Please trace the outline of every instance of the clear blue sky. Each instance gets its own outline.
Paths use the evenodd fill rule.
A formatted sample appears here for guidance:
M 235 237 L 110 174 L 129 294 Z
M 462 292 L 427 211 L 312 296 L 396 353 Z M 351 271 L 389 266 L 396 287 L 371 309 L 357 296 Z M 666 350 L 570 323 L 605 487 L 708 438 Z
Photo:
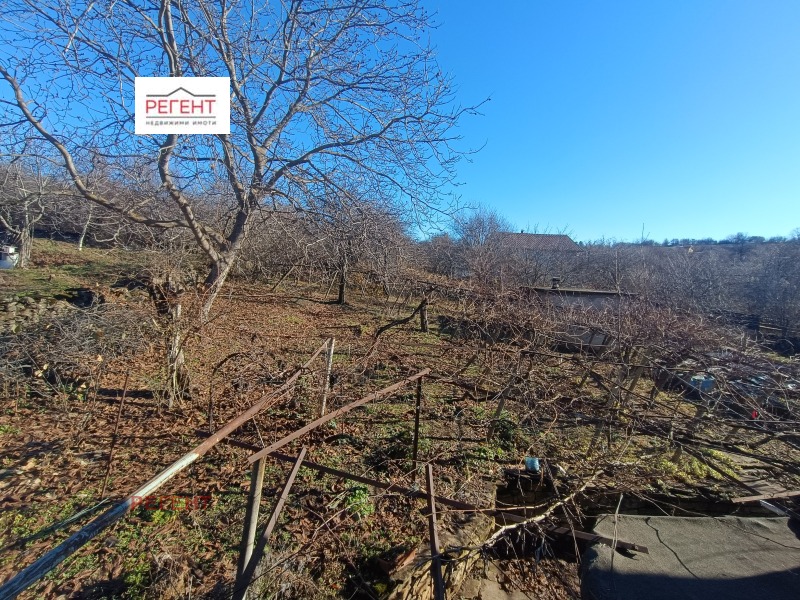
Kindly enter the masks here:
M 455 76 L 462 104 L 492 98 L 483 108 L 484 116 L 467 119 L 459 130 L 469 147 L 487 146 L 459 169 L 462 200 L 487 204 L 508 217 L 517 228 L 566 229 L 579 241 L 603 237 L 638 240 L 642 233 L 659 242 L 668 237 L 721 238 L 740 231 L 763 236 L 786 235 L 800 226 L 800 0 L 536 0 L 496 3 L 474 0 L 423 0 L 441 26 L 430 34 L 443 69 Z

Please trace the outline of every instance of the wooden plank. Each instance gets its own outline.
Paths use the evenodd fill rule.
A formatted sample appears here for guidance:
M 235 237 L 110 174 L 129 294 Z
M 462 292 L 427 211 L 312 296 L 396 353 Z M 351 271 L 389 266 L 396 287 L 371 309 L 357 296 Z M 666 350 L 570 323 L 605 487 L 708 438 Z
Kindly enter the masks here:
M 648 548 L 634 543 L 616 540 L 603 536 L 597 534 L 570 529 L 566 527 L 562 527 L 550 525 L 551 526 L 544 526 L 543 530 L 554 535 L 567 537 L 571 537 L 592 543 L 601 543 L 612 548 L 617 548 L 646 554 L 650 554 Z
M 767 500 L 781 498 L 791 498 L 800 496 L 800 490 L 795 490 L 791 491 L 783 491 L 765 494 L 751 496 L 737 497 L 732 499 L 731 502 L 736 503 L 743 503 L 758 502 L 762 500 Z
M 322 425 L 356 408 L 383 396 L 390 394 L 408 384 L 430 373 L 430 369 L 426 368 L 419 372 L 396 383 L 344 406 L 326 415 L 319 418 L 305 426 L 297 430 L 278 441 L 248 457 L 249 462 L 253 463 L 295 440 Z
M 0 600 L 16 598 L 20 593 L 39 580 L 106 528 L 122 518 L 136 506 L 142 497 L 150 495 L 182 470 L 193 463 L 264 408 L 270 400 L 286 394 L 318 355 L 325 349 L 326 344 L 322 344 L 308 361 L 299 369 L 279 388 L 266 394 L 248 410 L 233 419 L 192 450 L 163 470 L 131 494 L 121 502 L 74 534 L 55 548 L 15 575 L 0 588 Z

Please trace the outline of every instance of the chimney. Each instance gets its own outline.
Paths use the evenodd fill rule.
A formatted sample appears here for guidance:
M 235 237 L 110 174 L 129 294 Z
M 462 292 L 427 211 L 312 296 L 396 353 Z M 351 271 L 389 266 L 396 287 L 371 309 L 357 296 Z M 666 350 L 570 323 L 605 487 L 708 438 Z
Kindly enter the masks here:
M 551 279 L 552 283 L 551 289 L 554 290 L 558 290 L 561 279 L 560 277 L 554 277 Z

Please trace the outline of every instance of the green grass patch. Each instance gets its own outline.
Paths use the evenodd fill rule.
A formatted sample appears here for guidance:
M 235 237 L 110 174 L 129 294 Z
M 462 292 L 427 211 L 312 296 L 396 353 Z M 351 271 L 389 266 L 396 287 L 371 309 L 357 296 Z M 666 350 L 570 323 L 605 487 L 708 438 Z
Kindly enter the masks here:
M 123 273 L 127 273 L 140 267 L 146 263 L 144 253 L 119 250 L 105 250 L 94 248 L 85 248 L 79 252 L 76 244 L 66 242 L 43 239 L 34 239 L 31 266 L 25 269 L 14 269 L 2 272 L 7 295 L 19 297 L 51 297 L 65 293 L 70 288 L 96 284 L 110 285 Z

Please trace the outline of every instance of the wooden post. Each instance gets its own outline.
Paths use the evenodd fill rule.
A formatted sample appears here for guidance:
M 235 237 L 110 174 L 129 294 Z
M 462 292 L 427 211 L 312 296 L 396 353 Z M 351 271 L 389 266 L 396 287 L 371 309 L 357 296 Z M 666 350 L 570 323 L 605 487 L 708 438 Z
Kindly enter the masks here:
M 429 516 L 429 538 L 431 553 L 431 571 L 433 582 L 434 596 L 434 600 L 445 600 L 445 590 L 441 567 L 441 556 L 439 550 L 439 541 L 438 537 L 434 487 L 432 466 L 429 462 L 426 466 Z
M 490 422 L 487 431 L 487 442 L 490 442 L 494 434 L 495 427 L 501 416 L 505 406 L 506 398 L 512 391 L 513 386 L 518 382 L 518 374 L 520 371 L 523 357 L 520 353 L 518 360 L 511 377 L 507 385 L 497 396 L 498 404 L 493 418 Z
M 415 413 L 412 456 L 413 468 L 412 482 L 416 482 L 418 471 L 418 446 L 419 438 L 420 418 L 422 394 L 422 385 L 423 377 L 417 380 L 416 394 Z
M 284 485 L 283 489 L 273 510 L 264 532 L 258 542 L 241 573 L 237 578 L 234 591 L 233 600 L 242 600 L 246 597 L 247 591 L 255 573 L 256 567 L 265 554 L 267 544 L 281 512 L 307 451 L 307 447 L 303 446 Z M 260 459 L 258 463 L 263 463 L 265 459 Z
M 325 415 L 326 409 L 327 398 L 330 388 L 330 380 L 332 368 L 335 342 L 335 338 L 330 338 L 328 342 L 326 361 L 326 366 L 323 385 L 323 391 L 318 416 L 321 417 Z
M 258 522 L 265 469 L 266 459 L 261 459 L 252 466 L 247 508 L 237 569 L 237 579 L 242 577 L 252 555 Z
M 427 298 L 423 298 L 423 300 L 420 306 L 420 327 L 421 331 L 426 333 L 429 331 L 428 314 L 427 312 L 428 300 Z
M 636 366 L 633 371 L 631 381 L 626 393 L 623 404 L 623 408 L 626 406 L 631 394 L 635 393 L 635 389 L 644 371 L 644 366 Z
M 171 411 L 176 400 L 180 402 L 187 387 L 188 374 L 186 370 L 181 326 L 182 310 L 182 303 L 178 302 L 173 306 L 169 307 L 170 325 L 173 329 L 168 350 L 167 379 L 167 408 Z

